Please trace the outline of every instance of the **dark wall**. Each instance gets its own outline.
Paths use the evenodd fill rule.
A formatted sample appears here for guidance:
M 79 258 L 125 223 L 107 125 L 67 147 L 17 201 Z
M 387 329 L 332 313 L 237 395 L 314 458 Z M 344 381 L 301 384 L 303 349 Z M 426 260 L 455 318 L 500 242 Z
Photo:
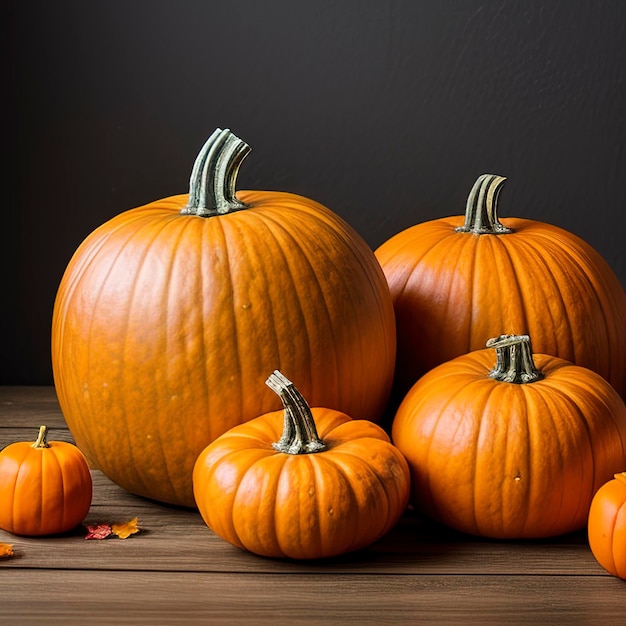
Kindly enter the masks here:
M 520 1 L 434 0 L 417 1 L 351 0 L 109 1 L 105 2 L 9 0 L 2 8 L 5 129 L 4 206 L 2 221 L 2 339 L 0 384 L 51 384 L 49 348 L 50 321 L 56 288 L 70 256 L 86 234 L 115 214 L 154 199 L 186 191 L 190 168 L 198 149 L 215 127 L 229 127 L 253 147 L 239 177 L 239 188 L 278 189 L 313 197 L 346 218 L 374 248 L 398 231 L 420 221 L 463 212 L 466 194 L 477 176 L 489 172 L 509 177 L 501 198 L 501 215 L 527 217 L 554 223 L 580 235 L 600 251 L 626 285 L 625 225 L 626 187 L 626 2 L 571 0 Z

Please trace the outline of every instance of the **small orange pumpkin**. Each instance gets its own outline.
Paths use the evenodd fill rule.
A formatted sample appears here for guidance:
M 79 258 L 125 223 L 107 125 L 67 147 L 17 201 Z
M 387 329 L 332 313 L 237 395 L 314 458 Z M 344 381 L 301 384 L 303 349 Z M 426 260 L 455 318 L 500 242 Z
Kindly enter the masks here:
M 234 545 L 263 556 L 310 559 L 334 556 L 366 547 L 389 531 L 404 513 L 409 497 L 409 471 L 406 461 L 381 428 L 368 420 L 353 420 L 342 412 L 326 408 L 310 408 L 293 384 L 276 370 L 266 382 L 281 398 L 285 410 L 269 413 L 232 429 L 214 441 L 198 456 L 193 475 L 194 492 L 199 511 L 207 525 L 218 535 Z
M 588 535 L 591 551 L 598 562 L 609 572 L 615 576 L 626 580 L 626 472 L 615 474 L 614 478 L 603 485 L 594 496 L 590 508 L 588 522 Z
M 510 335 L 489 340 L 488 348 L 460 356 L 431 370 L 414 385 L 400 405 L 392 424 L 392 440 L 408 460 L 411 471 L 414 504 L 437 521 L 469 534 L 508 539 L 551 537 L 584 528 L 593 495 L 599 487 L 626 464 L 626 406 L 614 389 L 596 373 L 556 357 L 532 353 L 530 337 Z
M 371 248 L 342 218 L 311 199 L 280 191 L 235 191 L 236 174 L 250 147 L 229 131 L 217 129 L 200 151 L 191 175 L 189 194 L 168 197 L 119 214 L 88 235 L 70 261 L 57 292 L 52 325 L 52 364 L 59 403 L 73 438 L 92 464 L 128 491 L 172 504 L 193 506 L 192 470 L 199 452 L 228 428 L 280 407 L 277 397 L 263 386 L 268 371 L 280 368 L 302 379 L 306 396 L 317 405 L 336 407 L 352 416 L 376 420 L 382 417 L 392 384 L 395 359 L 395 319 L 387 282 Z
M 493 175 L 482 175 L 476 182 L 469 195 L 465 216 L 452 216 L 417 224 L 391 237 L 375 251 L 388 281 L 396 313 L 398 346 L 396 374 L 396 395 L 402 397 L 418 378 L 437 365 L 468 352 L 483 348 L 487 340 L 506 329 L 511 333 L 531 335 L 536 352 L 557 356 L 595 371 L 607 379 L 622 396 L 626 397 L 626 294 L 619 280 L 607 263 L 591 246 L 570 232 L 543 222 L 519 218 L 499 219 L 497 202 L 505 178 Z
M 0 528 L 17 535 L 39 536 L 63 533 L 77 526 L 83 521 L 90 509 L 93 488 L 90 470 L 85 457 L 75 445 L 60 441 L 47 442 L 47 426 L 41 426 L 37 440 L 33 443 L 25 442 L 14 442 L 0 451 Z

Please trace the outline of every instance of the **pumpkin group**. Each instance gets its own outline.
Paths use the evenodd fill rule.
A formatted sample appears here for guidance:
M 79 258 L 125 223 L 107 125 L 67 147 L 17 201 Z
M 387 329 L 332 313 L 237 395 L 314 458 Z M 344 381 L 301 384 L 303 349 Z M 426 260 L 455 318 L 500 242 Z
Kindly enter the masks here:
M 90 470 L 85 458 L 75 445 L 61 441 L 47 441 L 47 426 L 41 426 L 36 442 L 14 442 L 0 451 L 0 528 L 17 535 L 36 536 L 58 534 L 71 530 L 83 521 L 90 509 L 93 488 Z
M 617 474 L 600 488 L 594 496 L 590 508 L 588 522 L 588 535 L 590 548 L 597 561 L 609 572 L 615 576 L 626 580 L 626 471 Z
M 235 191 L 237 170 L 250 148 L 227 130 L 217 129 L 200 152 L 192 170 L 189 193 L 162 199 L 115 216 L 88 236 L 71 259 L 58 290 L 52 322 L 52 365 L 60 407 L 75 440 L 93 465 L 130 492 L 170 503 L 194 507 L 191 470 L 201 449 L 229 428 L 279 407 L 278 399 L 263 384 L 268 372 L 277 368 L 302 381 L 302 391 L 315 405 L 332 406 L 351 415 L 376 420 L 382 415 L 392 385 L 396 343 L 394 313 L 387 283 L 371 248 L 343 219 L 311 199 L 283 192 Z
M 404 513 L 409 497 L 409 473 L 406 461 L 381 428 L 368 420 L 354 420 L 341 411 L 317 407 L 310 408 L 302 395 L 285 376 L 276 370 L 266 382 L 280 397 L 284 405 L 284 411 L 271 412 L 232 429 L 211 443 L 199 456 L 193 474 L 194 491 L 199 511 L 207 525 L 218 535 L 236 546 L 264 556 L 309 559 L 329 557 L 366 547 L 389 531 Z
M 476 182 L 468 198 L 465 216 L 452 216 L 417 224 L 393 236 L 375 251 L 389 283 L 396 313 L 398 333 L 396 395 L 401 398 L 415 381 L 432 368 L 457 356 L 483 348 L 487 340 L 504 332 L 531 335 L 536 351 L 559 357 L 599 373 L 626 399 L 626 294 L 619 280 L 604 259 L 588 244 L 573 234 L 555 226 L 538 221 L 518 218 L 499 219 L 497 203 L 505 178 L 493 175 L 482 175 Z
M 584 527 L 593 495 L 604 482 L 626 465 L 626 406 L 614 389 L 596 373 L 556 357 L 533 353 L 529 336 L 503 335 L 488 342 L 489 347 L 460 356 L 436 367 L 417 381 L 400 404 L 392 425 L 392 440 L 409 461 L 412 480 L 412 500 L 415 506 L 434 519 L 465 533 L 500 539 L 542 538 L 564 534 Z

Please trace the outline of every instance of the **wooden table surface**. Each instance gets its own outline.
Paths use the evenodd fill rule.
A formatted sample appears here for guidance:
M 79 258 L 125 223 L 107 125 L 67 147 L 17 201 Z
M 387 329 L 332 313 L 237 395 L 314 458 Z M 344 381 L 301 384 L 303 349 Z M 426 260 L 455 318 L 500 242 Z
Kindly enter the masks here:
M 481 624 L 569 624 L 626 625 L 626 583 L 606 573 L 592 557 L 584 531 L 552 540 L 524 542 L 487 541 L 464 536 L 429 523 L 408 512 L 396 528 L 369 549 L 330 560 L 303 563 L 261 558 L 231 546 L 209 531 L 196 511 L 165 506 L 128 494 L 94 469 L 94 498 L 85 524 L 121 522 L 138 516 L 141 532 L 127 539 L 85 540 L 85 527 L 58 537 L 24 539 L 0 530 L 0 542 L 13 544 L 14 556 L 0 560 L 0 624 L 214 624 Z M 14 441 L 34 441 L 40 424 L 50 427 L 50 440 L 72 440 L 51 387 L 0 387 L 0 449 Z

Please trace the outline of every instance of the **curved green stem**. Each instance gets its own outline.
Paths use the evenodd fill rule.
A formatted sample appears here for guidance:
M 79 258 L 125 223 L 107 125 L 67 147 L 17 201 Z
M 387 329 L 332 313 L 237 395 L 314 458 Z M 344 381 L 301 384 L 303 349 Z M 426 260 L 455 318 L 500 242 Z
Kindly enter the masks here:
M 456 232 L 465 232 L 475 234 L 506 234 L 514 231 L 500 223 L 497 212 L 497 203 L 500 192 L 506 178 L 497 175 L 485 174 L 479 177 L 472 188 L 467 201 L 464 226 L 456 228 Z
M 319 438 L 311 411 L 303 397 L 293 384 L 280 371 L 276 370 L 267 378 L 266 384 L 280 397 L 284 407 L 284 423 L 283 432 L 279 441 L 272 444 L 278 451 L 290 454 L 303 454 L 319 452 L 326 448 L 324 442 Z
M 35 449 L 40 448 L 48 448 L 49 446 L 46 439 L 48 430 L 46 425 L 41 425 L 39 431 L 38 436 L 35 442 L 30 446 Z
M 521 384 L 531 383 L 541 379 L 545 376 L 534 364 L 531 342 L 528 335 L 502 335 L 488 341 L 486 346 L 496 348 L 496 367 L 489 373 L 489 377 L 502 382 Z
M 223 130 L 218 128 L 211 135 L 200 151 L 194 163 L 190 179 L 189 197 L 187 206 L 182 210 L 180 214 L 204 217 L 224 214 L 246 208 L 246 205 L 236 198 L 236 179 L 241 163 L 250 151 L 250 147 L 227 129 Z

